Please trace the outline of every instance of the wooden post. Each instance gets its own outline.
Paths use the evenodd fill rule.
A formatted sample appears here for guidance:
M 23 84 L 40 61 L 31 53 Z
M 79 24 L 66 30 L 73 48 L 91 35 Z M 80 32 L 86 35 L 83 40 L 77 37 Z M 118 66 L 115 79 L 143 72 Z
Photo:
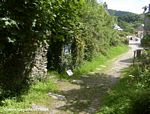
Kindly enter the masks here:
M 134 66 L 136 55 L 136 49 L 134 52 L 133 64 Z
M 137 57 L 140 57 L 141 55 L 141 50 L 139 50 L 141 49 L 137 50 L 136 54 L 137 52 Z

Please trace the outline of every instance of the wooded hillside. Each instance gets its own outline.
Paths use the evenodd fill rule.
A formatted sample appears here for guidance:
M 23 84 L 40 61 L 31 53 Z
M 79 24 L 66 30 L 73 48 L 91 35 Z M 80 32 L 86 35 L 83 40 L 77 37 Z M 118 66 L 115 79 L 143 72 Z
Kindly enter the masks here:
M 109 15 L 116 16 L 118 21 L 118 25 L 124 29 L 125 31 L 130 32 L 134 32 L 134 28 L 135 29 L 142 24 L 143 24 L 144 19 L 144 15 L 142 14 L 137 14 L 129 12 L 123 11 L 119 11 L 110 9 L 107 11 L 111 14 Z

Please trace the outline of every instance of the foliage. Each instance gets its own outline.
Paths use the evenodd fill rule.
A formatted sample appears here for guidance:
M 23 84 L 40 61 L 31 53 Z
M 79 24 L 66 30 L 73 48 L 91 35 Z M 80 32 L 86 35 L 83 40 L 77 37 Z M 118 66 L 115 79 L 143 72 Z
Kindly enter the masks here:
M 150 113 L 150 108 L 149 110 L 150 104 L 150 89 L 149 91 L 150 85 L 150 52 L 149 47 L 150 45 L 146 45 L 149 40 L 149 35 L 147 35 L 143 38 L 142 45 L 147 48 L 146 49 L 145 51 L 140 57 L 136 58 L 136 60 L 135 64 L 131 66 L 126 70 L 124 72 L 124 77 L 121 78 L 119 82 L 113 89 L 112 91 L 108 92 L 108 94 L 104 99 L 103 105 L 100 110 L 99 113 L 100 114 L 146 114 Z
M 98 4 L 96 0 L 92 1 L 88 0 L 79 1 L 74 3 L 74 0 L 70 1 L 62 1 L 61 3 L 61 7 L 57 7 L 57 5 L 54 1 L 53 7 L 54 7 L 52 11 L 55 15 L 55 17 L 53 21 L 52 22 L 52 32 L 48 57 L 49 62 L 48 67 L 50 69 L 54 69 L 60 72 L 67 68 L 63 68 L 65 67 L 69 68 L 68 67 L 72 69 L 79 66 L 83 61 L 84 60 L 92 60 L 93 57 L 97 55 L 97 53 L 101 53 L 104 54 L 109 47 L 112 46 L 119 44 L 119 37 L 117 31 L 113 30 L 113 24 L 115 20 L 114 18 L 110 16 L 104 8 L 102 4 Z M 64 49 L 65 45 L 71 45 L 70 60 L 64 61 L 66 59 L 62 57 L 66 56 L 63 49 Z
M 92 0 L 39 0 L 23 0 L 19 1 L 15 0 L 2 0 L 0 3 L 0 85 L 3 91 L 1 92 L 7 95 L 8 97 L 11 93 L 19 95 L 22 91 L 23 93 L 29 87 L 32 82 L 30 74 L 34 65 L 34 62 L 36 51 L 40 44 L 44 45 L 45 39 L 50 44 L 49 49 L 48 58 L 49 62 L 47 67 L 61 72 L 69 68 L 73 69 L 83 62 L 83 60 L 90 60 L 99 53 L 105 54 L 107 49 L 111 46 L 115 46 L 120 43 L 119 37 L 117 31 L 113 30 L 113 26 L 115 19 L 109 15 L 102 4 L 98 4 L 96 0 L 90 1 Z M 65 55 L 64 50 L 65 44 L 71 47 L 70 55 Z
M 109 50 L 106 51 L 108 52 L 104 55 L 101 55 L 101 53 L 95 57 L 94 58 L 92 61 L 86 61 L 82 64 L 74 69 L 74 75 L 76 76 L 88 73 L 89 72 L 95 71 L 95 69 L 100 67 L 100 65 L 106 65 L 106 67 L 108 63 L 106 61 L 110 60 L 115 57 L 122 53 L 123 53 L 128 50 L 128 47 L 124 45 L 118 45 L 120 46 L 113 47 Z
M 150 53 L 149 51 L 145 51 L 147 52 L 139 58 L 137 60 L 137 64 L 134 65 L 130 67 L 126 70 L 124 71 L 124 75 L 118 84 L 114 87 L 112 91 L 109 92 L 104 101 L 105 101 L 99 113 L 102 114 L 146 114 L 150 113 L 149 106 L 150 108 L 150 96 L 149 98 L 150 90 L 149 91 L 150 83 L 150 62 L 149 64 L 150 58 Z
M 94 55 L 98 52 L 105 53 L 106 48 L 107 48 L 111 45 L 116 45 L 114 44 L 118 42 L 114 41 L 119 38 L 118 37 L 116 31 L 112 29 L 115 19 L 108 14 L 104 9 L 103 6 L 96 4 L 95 5 L 87 4 L 87 5 L 83 11 L 82 12 L 86 13 L 84 14 L 83 15 L 83 23 L 85 26 L 85 34 L 84 32 L 85 38 L 85 59 L 90 60 L 92 59 L 93 55 Z
M 130 23 L 120 20 L 118 20 L 118 25 L 122 28 L 123 28 L 125 32 L 134 33 L 135 30 L 134 25 L 135 24 Z
M 14 45 L 18 43 L 20 41 L 21 43 L 21 40 L 30 39 L 33 37 L 35 38 L 33 39 L 38 39 L 42 37 L 41 41 L 43 38 L 42 33 L 45 33 L 46 31 L 46 25 L 45 27 L 47 21 L 50 21 L 45 19 L 49 17 L 46 17 L 45 13 L 47 13 L 47 11 L 44 11 L 45 5 L 47 5 L 43 2 L 38 2 L 35 0 L 29 1 L 23 0 L 18 2 L 15 0 L 12 1 L 1 1 L 1 9 L 0 7 L 1 12 L 5 12 L 1 14 L 0 24 L 1 26 L 1 46 L 3 43 L 3 45 L 7 43 L 13 43 Z M 51 18 L 49 18 L 50 19 L 51 21 Z
M 75 0 L 67 1 L 63 0 L 60 2 L 56 1 L 52 3 L 52 7 L 53 7 L 52 11 L 54 15 L 54 18 L 51 24 L 51 40 L 49 41 L 50 47 L 49 46 L 48 61 L 49 59 L 48 68 L 50 69 L 54 69 L 60 72 L 63 70 L 62 68 L 64 64 L 63 58 L 62 58 L 64 55 L 63 50 L 64 52 L 64 47 L 65 45 L 69 45 L 76 42 L 77 41 L 78 33 L 79 31 L 80 33 L 80 25 L 79 16 L 79 11 L 84 3 L 84 0 L 77 1 Z
M 18 97 L 8 98 L 5 99 L 0 102 L 0 113 L 18 114 L 23 113 L 27 113 L 29 112 L 24 112 L 22 111 L 27 110 L 35 104 L 36 105 L 44 106 L 48 107 L 52 107 L 50 106 L 54 104 L 51 102 L 56 102 L 52 100 L 54 99 L 52 98 L 47 95 L 48 93 L 49 92 L 60 93 L 59 88 L 56 83 L 57 81 L 59 86 L 58 78 L 63 78 L 63 82 L 64 80 L 64 78 L 69 79 L 70 79 L 70 77 L 69 77 L 65 75 L 58 74 L 57 72 L 49 72 L 49 74 L 50 78 L 48 78 L 37 83 L 32 85 L 27 93 L 23 95 Z M 107 55 L 102 57 L 96 57 L 98 58 L 94 61 L 90 62 L 90 63 L 88 66 L 94 68 L 93 70 L 100 65 L 97 61 L 103 63 L 103 65 L 107 63 L 110 59 L 114 58 L 128 49 L 127 46 L 122 45 L 120 46 L 114 47 L 110 50 L 109 50 Z M 36 111 L 33 110 L 33 114 L 39 113 L 38 110 Z M 88 73 L 91 71 L 87 69 L 89 71 L 85 72 Z M 98 65 L 93 66 L 91 65 L 96 64 Z M 88 99 L 91 99 L 91 97 L 90 95 Z M 14 110 L 10 112 L 9 109 L 12 110 L 10 109 Z M 83 105 L 83 103 L 81 107 L 85 107 Z M 82 104 L 78 103 L 77 106 L 80 104 L 80 105 Z M 53 78 L 50 76 L 54 76 Z M 73 78 L 77 78 L 76 76 Z M 85 65 L 86 67 L 87 65 L 87 64 Z M 104 69 L 106 68 L 101 68 Z M 72 79 L 72 76 L 71 78 Z
M 25 110 L 32 110 L 28 108 L 31 107 L 34 105 L 47 105 L 47 106 L 51 105 L 50 103 L 53 99 L 47 95 L 49 91 L 50 92 L 54 92 L 57 91 L 58 88 L 54 82 L 54 79 L 46 79 L 48 80 L 44 80 L 38 83 L 31 86 L 28 92 L 29 93 L 27 93 L 23 95 L 18 97 L 8 98 L 5 99 L 0 102 L 0 113 L 7 114 L 5 113 L 10 114 L 17 114 L 24 113 Z M 35 111 L 31 112 L 29 113 L 38 113 Z M 9 110 L 13 109 L 12 110 L 12 111 Z
M 143 92 L 138 96 L 137 97 L 135 100 L 136 101 L 133 101 L 131 108 L 130 114 L 146 114 L 150 113 L 150 107 L 149 109 L 150 105 L 150 91 L 149 90 L 144 92 Z
M 17 94 L 17 95 L 29 87 L 31 81 L 29 75 L 33 66 L 34 62 L 35 51 L 39 45 L 39 43 L 44 41 L 49 35 L 49 23 L 50 23 L 52 19 L 51 15 L 52 15 L 50 11 L 44 9 L 48 6 L 46 5 L 50 5 L 50 0 L 45 1 L 29 0 L 31 1 L 23 0 L 19 1 L 15 0 L 3 0 L 1 1 L 0 2 L 0 84 L 1 88 L 5 91 L 1 91 L 8 96 L 9 96 L 10 93 Z
M 108 10 L 110 14 L 117 17 L 118 21 L 118 25 L 122 28 L 125 29 L 123 30 L 130 33 L 134 33 L 135 32 L 134 28 L 135 29 L 142 24 L 144 19 L 144 15 L 142 14 L 137 14 L 129 12 L 123 11 L 119 11 L 110 9 Z
M 129 12 L 123 11 L 119 11 L 110 9 L 108 10 L 110 14 L 118 17 L 118 19 L 129 23 L 133 23 L 138 21 L 142 22 L 144 17 L 142 14 L 137 14 Z
M 143 47 L 148 47 L 146 48 L 150 47 L 150 35 L 145 35 L 141 41 Z

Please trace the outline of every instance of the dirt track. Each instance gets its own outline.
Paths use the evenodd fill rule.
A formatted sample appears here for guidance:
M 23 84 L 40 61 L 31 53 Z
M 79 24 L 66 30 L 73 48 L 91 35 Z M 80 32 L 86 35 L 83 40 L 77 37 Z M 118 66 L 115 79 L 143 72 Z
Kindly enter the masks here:
M 117 81 L 121 73 L 121 70 L 127 67 L 132 64 L 133 52 L 133 51 L 136 47 L 137 46 L 132 46 L 132 49 L 131 49 L 126 53 L 114 59 L 111 63 L 108 69 L 104 71 L 92 72 L 87 75 L 83 75 L 79 80 L 75 80 L 74 83 L 73 83 L 66 81 L 60 81 L 58 82 L 59 88 L 59 92 L 56 94 L 59 94 L 65 96 L 66 99 L 61 101 L 62 100 L 54 100 L 53 104 L 52 102 L 52 107 L 49 107 L 50 111 L 49 114 L 95 114 L 98 110 L 101 104 L 102 98 L 111 88 Z

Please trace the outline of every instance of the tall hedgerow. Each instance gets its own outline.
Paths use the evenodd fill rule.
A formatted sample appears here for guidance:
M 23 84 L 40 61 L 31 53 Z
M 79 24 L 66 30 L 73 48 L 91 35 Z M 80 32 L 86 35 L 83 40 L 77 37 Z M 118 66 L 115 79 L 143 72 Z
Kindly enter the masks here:
M 39 0 L 41 1 L 35 0 L 1 0 L 0 3 L 0 86 L 2 90 L 0 93 L 6 93 L 9 97 L 9 95 L 20 94 L 20 92 L 25 90 L 25 89 L 29 87 L 30 83 L 30 78 L 29 76 L 34 63 L 34 58 L 36 50 L 40 43 L 47 39 L 49 37 L 51 20 L 53 19 L 53 14 L 49 8 L 47 8 L 51 6 L 51 1 L 49 0 Z
M 102 4 L 98 4 L 96 0 L 81 0 L 77 1 L 75 0 L 67 1 L 67 0 L 61 2 L 61 7 L 57 7 L 56 3 L 52 6 L 56 7 L 52 12 L 56 15 L 52 23 L 52 34 L 50 42 L 49 55 L 48 53 L 49 63 L 48 65 L 50 69 L 56 69 L 61 72 L 66 67 L 73 68 L 80 65 L 83 61 L 84 60 L 92 60 L 93 57 L 97 55 L 97 53 L 102 53 L 102 54 L 106 53 L 106 50 L 111 46 L 117 45 L 119 42 L 119 38 L 117 33 L 114 29 L 113 31 L 113 26 L 115 22 L 114 18 L 108 14 L 107 10 L 104 8 Z M 70 54 L 70 55 L 64 53 L 64 47 L 67 45 L 71 45 Z M 69 60 L 64 58 L 69 58 L 67 57 L 71 58 Z
M 0 3 L 0 85 L 3 90 L 7 90 L 6 94 L 13 93 L 19 93 L 30 85 L 30 78 L 29 76 L 34 63 L 33 62 L 35 55 L 36 50 L 40 43 L 44 43 L 45 39 L 49 44 L 48 58 L 49 62 L 48 64 L 48 68 L 56 70 L 60 72 L 64 71 L 69 68 L 73 68 L 78 66 L 85 60 L 91 60 L 98 53 L 105 53 L 108 48 L 113 45 L 117 45 L 118 41 L 118 36 L 116 31 L 112 28 L 114 23 L 114 19 L 109 15 L 105 9 L 102 4 L 98 4 L 96 0 L 32 0 L 2 0 Z M 64 51 L 68 51 L 67 53 Z

